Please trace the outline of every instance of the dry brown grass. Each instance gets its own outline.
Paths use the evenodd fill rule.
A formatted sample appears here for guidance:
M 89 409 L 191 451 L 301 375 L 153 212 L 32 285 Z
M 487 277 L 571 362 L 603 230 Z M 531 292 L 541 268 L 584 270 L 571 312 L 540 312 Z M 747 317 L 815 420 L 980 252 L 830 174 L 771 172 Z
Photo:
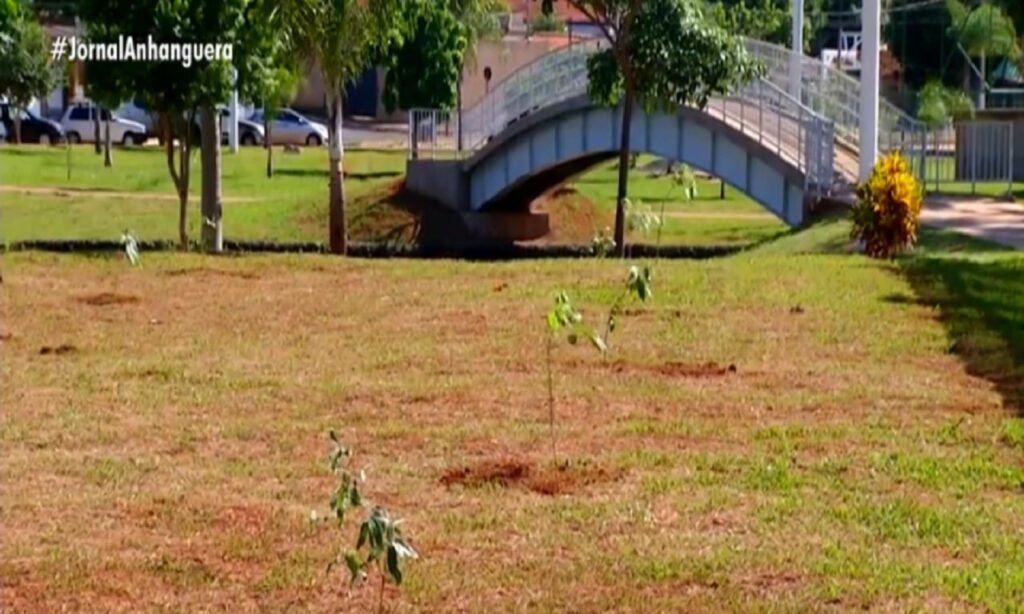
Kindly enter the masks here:
M 1020 453 L 995 437 L 1007 417 L 994 387 L 965 373 L 929 306 L 884 302 L 886 295 L 911 290 L 887 268 L 849 257 L 742 257 L 716 262 L 659 264 L 655 302 L 622 318 L 609 362 L 582 347 L 558 347 L 557 465 L 550 461 L 544 386 L 542 315 L 556 288 L 570 289 L 589 318 L 597 318 L 623 268 L 615 262 L 466 263 L 344 260 L 318 256 L 221 258 L 145 254 L 142 268 L 130 269 L 120 260 L 20 254 L 5 257 L 0 318 L 2 373 L 0 600 L 9 611 L 365 611 L 375 602 L 373 589 L 347 590 L 344 577 L 323 575 L 342 538 L 330 525 L 308 523 L 310 509 L 324 512 L 332 484 L 326 467 L 327 429 L 336 428 L 368 473 L 367 495 L 402 516 L 422 559 L 410 565 L 402 593 L 388 587 L 388 608 L 397 611 L 665 611 L 777 609 L 959 607 L 1012 603 L 1012 572 L 1024 529 Z M 958 569 L 981 577 L 972 594 L 958 584 Z M 139 300 L 82 301 L 110 294 Z M 922 525 L 900 514 L 917 509 Z

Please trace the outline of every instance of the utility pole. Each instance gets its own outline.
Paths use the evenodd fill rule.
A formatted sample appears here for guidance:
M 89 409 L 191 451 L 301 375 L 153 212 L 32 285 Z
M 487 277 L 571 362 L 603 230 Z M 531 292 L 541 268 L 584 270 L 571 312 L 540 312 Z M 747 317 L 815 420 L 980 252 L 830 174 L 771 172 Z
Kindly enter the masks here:
M 878 156 L 879 84 L 880 20 L 881 22 L 880 0 L 864 0 L 862 15 L 860 99 L 859 154 L 859 175 L 861 180 L 867 180 L 870 176 Z

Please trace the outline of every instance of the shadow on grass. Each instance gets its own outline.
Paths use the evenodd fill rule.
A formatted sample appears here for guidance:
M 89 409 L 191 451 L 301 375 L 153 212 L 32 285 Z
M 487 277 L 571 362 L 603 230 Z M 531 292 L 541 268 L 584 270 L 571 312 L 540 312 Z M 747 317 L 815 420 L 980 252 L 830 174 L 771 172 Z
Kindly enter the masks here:
M 990 381 L 1002 396 L 1005 406 L 1024 417 L 1024 256 L 1014 254 L 1000 247 L 957 236 L 940 236 L 947 233 L 933 233 L 937 236 L 926 237 L 920 253 L 901 259 L 900 266 L 918 298 L 892 298 L 892 302 L 911 302 L 938 307 L 941 321 L 951 338 L 950 352 L 958 355 L 965 364 L 969 373 Z M 986 255 L 980 257 L 948 256 L 955 251 Z M 1000 251 L 1004 255 L 991 255 Z M 947 255 L 938 254 L 944 250 Z
M 397 171 L 361 172 L 355 172 L 345 171 L 344 176 L 347 179 L 360 180 L 366 180 L 396 178 L 402 176 L 403 172 Z M 275 174 L 286 176 L 313 177 L 322 177 L 326 178 L 328 174 L 327 170 L 321 169 L 275 169 Z

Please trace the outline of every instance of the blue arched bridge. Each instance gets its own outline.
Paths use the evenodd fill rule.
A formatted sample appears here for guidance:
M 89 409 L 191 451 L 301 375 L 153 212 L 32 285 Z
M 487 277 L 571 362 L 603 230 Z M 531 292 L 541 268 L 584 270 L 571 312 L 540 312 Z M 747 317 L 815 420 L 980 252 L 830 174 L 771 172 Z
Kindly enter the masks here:
M 468 230 L 482 238 L 512 240 L 537 238 L 548 231 L 547 216 L 530 212 L 532 201 L 601 162 L 617 157 L 622 125 L 622 109 L 597 106 L 587 96 L 586 58 L 597 47 L 581 44 L 549 53 L 509 76 L 474 106 L 462 111 L 460 132 L 458 114 L 416 109 L 411 114 L 407 187 L 458 212 Z M 802 57 L 800 83 L 790 77 L 791 50 L 760 41 L 747 41 L 748 50 L 767 67 L 765 76 L 711 101 L 702 109 L 683 105 L 673 112 L 636 110 L 631 120 L 631 149 L 636 153 L 648 153 L 687 164 L 718 177 L 743 192 L 790 226 L 802 225 L 816 199 L 854 180 L 858 170 L 859 83 L 849 76 L 814 59 Z M 885 101 L 881 102 L 880 150 L 900 149 L 923 161 L 925 128 Z

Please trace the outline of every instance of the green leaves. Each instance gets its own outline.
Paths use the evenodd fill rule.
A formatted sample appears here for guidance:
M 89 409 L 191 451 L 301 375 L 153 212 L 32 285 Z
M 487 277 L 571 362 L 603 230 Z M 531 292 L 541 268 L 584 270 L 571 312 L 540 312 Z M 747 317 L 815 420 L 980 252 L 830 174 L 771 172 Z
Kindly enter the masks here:
M 555 298 L 555 306 L 547 315 L 547 322 L 548 328 L 551 333 L 555 333 L 565 328 L 574 327 L 578 325 L 582 322 L 582 315 L 573 306 L 567 294 L 563 291 L 558 293 Z
M 30 11 L 21 9 L 18 2 L 0 2 L 0 50 L 0 98 L 8 98 L 16 107 L 26 107 L 33 97 L 45 97 L 53 87 L 58 77 L 58 71 L 50 66 L 50 50 L 43 30 Z M 7 136 L 12 142 L 16 136 L 12 133 Z
M 597 232 L 591 240 L 591 249 L 595 256 L 602 258 L 608 256 L 614 249 L 616 244 L 612 236 L 610 228 L 606 228 Z
M 388 70 L 383 96 L 385 107 L 390 111 L 417 107 L 451 109 L 457 105 L 457 88 L 471 34 L 469 25 L 459 21 L 455 13 L 445 3 L 425 0 L 411 0 L 406 16 L 411 26 L 408 38 L 384 53 L 383 63 Z
M 638 266 L 634 265 L 629 268 L 627 279 L 627 287 L 630 293 L 634 295 L 644 303 L 652 297 L 651 283 L 651 270 L 650 266 Z
M 376 564 L 383 581 L 388 578 L 398 586 L 403 581 L 402 560 L 418 558 L 418 554 L 406 540 L 402 532 L 400 519 L 393 518 L 382 506 L 372 506 L 371 510 L 359 526 L 354 549 L 344 551 L 327 565 L 328 573 L 341 561 L 349 572 L 350 585 L 354 585 L 367 577 L 369 571 Z M 359 484 L 365 482 L 365 474 L 360 470 L 358 477 L 349 471 L 348 466 L 353 451 L 340 441 L 335 430 L 330 430 L 329 435 L 332 446 L 329 462 L 331 470 L 340 480 L 330 499 L 330 508 L 334 513 L 338 527 L 342 527 L 349 510 L 363 507 L 366 503 L 359 489 Z M 316 519 L 315 512 L 310 518 Z
M 940 81 L 934 80 L 927 83 L 918 94 L 918 101 L 917 118 L 932 126 L 939 126 L 956 117 L 973 115 L 974 107 L 972 102 L 964 91 L 944 87 Z
M 405 540 L 400 526 L 402 521 L 398 519 L 392 519 L 386 510 L 380 507 L 375 507 L 360 526 L 357 544 L 354 551 L 346 553 L 345 560 L 350 573 L 350 583 L 354 584 L 366 576 L 366 569 L 376 563 L 381 567 L 381 572 L 398 586 L 402 583 L 403 577 L 401 568 L 402 560 L 418 558 L 418 554 Z
M 751 80 L 761 69 L 748 54 L 739 38 L 705 19 L 697 3 L 692 0 L 648 0 L 626 4 L 601 0 L 578 0 L 574 3 L 587 7 L 615 32 L 613 46 L 588 58 L 589 87 L 591 96 L 596 102 L 610 106 L 618 103 L 624 93 L 626 82 L 633 86 L 633 95 L 647 109 L 692 105 L 703 108 L 711 97 L 729 91 L 733 86 Z M 619 23 L 628 24 L 628 28 L 619 28 Z
M 634 205 L 628 198 L 624 200 L 624 206 L 627 216 L 628 226 L 630 230 L 638 231 L 645 235 L 659 228 L 663 225 L 663 221 L 662 217 L 656 214 L 647 206 L 639 202 Z

